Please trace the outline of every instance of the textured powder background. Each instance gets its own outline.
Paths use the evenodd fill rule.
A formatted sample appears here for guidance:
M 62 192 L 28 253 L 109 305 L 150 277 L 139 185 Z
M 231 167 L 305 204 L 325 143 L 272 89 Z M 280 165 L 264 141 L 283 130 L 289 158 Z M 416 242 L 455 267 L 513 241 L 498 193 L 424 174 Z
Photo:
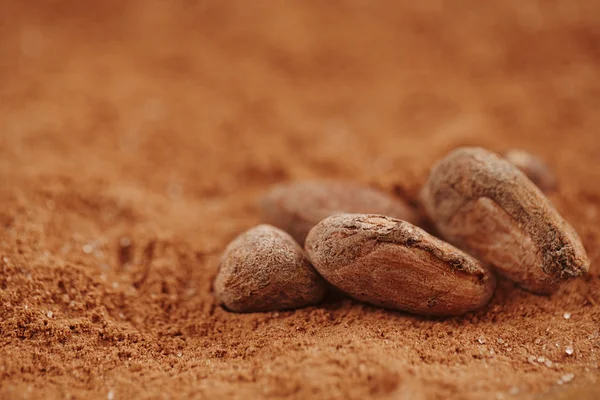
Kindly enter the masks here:
M 95 5 L 77 1 L 3 2 L 0 18 L 0 399 L 139 399 L 195 398 L 478 399 L 543 398 L 544 393 L 567 399 L 565 391 L 595 386 L 600 373 L 600 287 L 598 263 L 600 256 L 600 113 L 600 2 L 507 1 L 496 4 L 468 0 L 444 6 L 444 2 L 289 1 L 105 1 Z M 459 145 L 480 145 L 496 151 L 522 147 L 541 156 L 555 169 L 561 186 L 550 198 L 581 235 L 592 263 L 590 276 L 567 285 L 549 298 L 531 295 L 502 280 L 489 306 L 478 312 L 447 320 L 426 319 L 370 307 L 333 294 L 322 305 L 292 312 L 236 315 L 217 307 L 210 291 L 220 252 L 235 235 L 259 222 L 256 200 L 274 183 L 307 178 L 350 178 L 413 201 L 433 162 Z

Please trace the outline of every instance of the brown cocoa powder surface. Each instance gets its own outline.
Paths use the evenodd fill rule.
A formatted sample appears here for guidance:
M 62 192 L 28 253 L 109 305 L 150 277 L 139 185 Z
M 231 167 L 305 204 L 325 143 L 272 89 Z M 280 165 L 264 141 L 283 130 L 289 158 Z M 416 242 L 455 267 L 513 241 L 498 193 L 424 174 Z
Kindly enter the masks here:
M 600 113 L 600 2 L 505 1 L 493 3 L 470 0 L 449 4 L 433 0 L 419 2 L 307 1 L 191 1 L 19 2 L 4 0 L 0 18 L 0 399 L 328 398 L 464 399 L 563 398 L 597 388 L 600 346 L 599 246 L 600 236 Z M 304 179 L 353 179 L 414 201 L 431 165 L 454 147 L 475 144 L 498 152 L 520 147 L 544 158 L 555 170 L 561 186 L 550 198 L 581 235 L 592 264 L 589 276 L 569 283 L 548 298 L 531 294 L 502 279 L 489 306 L 460 318 L 430 319 L 369 307 L 334 293 L 321 305 L 294 311 L 247 314 L 228 313 L 217 305 L 210 291 L 221 251 L 234 236 L 260 222 L 256 200 L 275 183 Z

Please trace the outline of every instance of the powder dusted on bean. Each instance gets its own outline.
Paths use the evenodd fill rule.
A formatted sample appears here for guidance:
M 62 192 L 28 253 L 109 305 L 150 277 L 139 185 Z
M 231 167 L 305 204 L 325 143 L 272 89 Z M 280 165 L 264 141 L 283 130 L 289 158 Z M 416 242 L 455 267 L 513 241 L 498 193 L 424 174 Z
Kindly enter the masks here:
M 306 251 L 318 272 L 331 284 L 354 298 L 374 305 L 426 315 L 458 315 L 480 308 L 488 302 L 493 293 L 495 280 L 491 272 L 470 256 L 407 222 L 380 215 L 350 214 L 339 214 L 323 220 L 310 231 L 305 244 Z
M 313 269 L 300 246 L 286 233 L 270 225 L 260 225 L 241 234 L 227 246 L 221 260 L 220 267 L 214 283 L 214 292 L 219 302 L 230 311 L 241 312 L 255 312 L 297 308 L 321 302 L 326 290 L 326 284 Z
M 370 187 L 348 182 L 347 181 L 309 181 L 278 185 L 273 189 L 260 201 L 264 220 L 268 223 L 278 227 L 291 234 L 299 243 L 303 243 L 310 229 L 322 220 L 332 215 L 343 213 L 373 213 L 385 215 L 415 223 L 419 220 L 415 211 L 402 201 L 387 194 Z
M 566 222 L 540 190 L 515 166 L 493 153 L 481 148 L 461 148 L 452 152 L 434 167 L 422 193 L 422 202 L 429 216 L 445 239 L 462 248 L 495 267 L 498 272 L 529 290 L 538 293 L 549 293 L 557 289 L 560 282 L 586 273 L 589 266 L 588 258 L 579 237 L 573 228 Z

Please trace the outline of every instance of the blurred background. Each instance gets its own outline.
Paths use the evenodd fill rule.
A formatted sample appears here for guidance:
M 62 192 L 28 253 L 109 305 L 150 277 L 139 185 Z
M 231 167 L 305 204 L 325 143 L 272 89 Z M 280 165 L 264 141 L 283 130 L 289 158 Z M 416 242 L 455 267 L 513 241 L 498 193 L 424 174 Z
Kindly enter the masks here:
M 206 198 L 262 189 L 274 181 L 320 176 L 353 177 L 413 196 L 432 162 L 452 148 L 465 144 L 486 146 L 495 151 L 521 146 L 557 166 L 560 181 L 576 175 L 586 181 L 600 176 L 578 160 L 600 158 L 598 138 L 600 91 L 600 2 L 506 1 L 484 4 L 478 1 L 367 2 L 363 1 L 122 1 L 84 2 L 51 0 L 30 4 L 5 0 L 0 18 L 0 117 L 3 122 L 0 137 L 0 168 L 35 172 L 76 170 L 83 179 L 111 179 L 171 197 Z
M 122 1 L 86 2 L 49 0 L 31 4 L 5 1 L 0 19 L 0 112 L 3 120 L 2 157 L 4 163 L 28 162 L 32 156 L 51 157 L 53 162 L 93 170 L 92 164 L 109 160 L 109 168 L 134 181 L 152 169 L 154 184 L 165 186 L 172 174 L 189 174 L 180 178 L 190 190 L 200 190 L 197 183 L 187 182 L 199 168 L 227 180 L 246 173 L 251 180 L 270 173 L 295 175 L 322 174 L 380 174 L 422 160 L 425 164 L 457 144 L 478 144 L 492 147 L 525 146 L 549 158 L 566 157 L 551 150 L 570 147 L 574 152 L 598 156 L 598 149 L 582 144 L 597 136 L 600 62 L 599 1 L 560 2 L 556 1 L 505 1 L 486 4 L 476 1 L 371 2 L 361 1 Z

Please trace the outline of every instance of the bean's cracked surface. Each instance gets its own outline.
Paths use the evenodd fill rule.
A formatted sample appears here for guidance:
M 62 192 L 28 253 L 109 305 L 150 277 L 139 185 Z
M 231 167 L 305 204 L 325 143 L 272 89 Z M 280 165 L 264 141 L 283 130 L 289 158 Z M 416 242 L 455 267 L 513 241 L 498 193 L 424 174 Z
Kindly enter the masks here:
M 495 280 L 491 272 L 470 256 L 407 222 L 385 216 L 370 214 L 338 214 L 322 221 L 310 231 L 305 244 L 306 251 L 317 271 L 331 284 L 356 299 L 378 306 L 420 314 L 445 316 L 462 314 L 480 308 L 488 302 L 493 293 Z

